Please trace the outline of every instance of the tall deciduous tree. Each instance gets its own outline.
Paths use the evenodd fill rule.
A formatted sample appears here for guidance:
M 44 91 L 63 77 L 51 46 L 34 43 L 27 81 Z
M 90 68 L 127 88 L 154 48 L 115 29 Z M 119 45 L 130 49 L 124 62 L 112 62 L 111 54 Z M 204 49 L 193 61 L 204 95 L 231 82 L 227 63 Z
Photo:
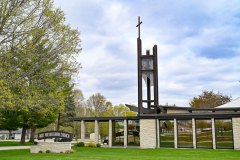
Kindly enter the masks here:
M 43 127 L 55 121 L 58 113 L 64 109 L 65 102 L 70 90 L 69 85 L 72 74 L 77 71 L 78 66 L 74 58 L 75 54 L 79 53 L 79 32 L 70 28 L 70 26 L 64 24 L 65 19 L 64 14 L 60 9 L 54 9 L 52 0 L 2 0 L 0 3 L 0 52 L 0 61 L 4 63 L 0 63 L 0 106 L 2 110 L 15 110 L 20 111 L 20 125 L 23 129 L 21 143 L 25 142 L 26 129 L 31 128 Z M 10 118 L 6 116 L 5 118 Z
M 218 92 L 219 93 L 215 93 L 212 91 L 202 91 L 202 94 L 190 100 L 189 104 L 191 107 L 198 108 L 213 108 L 224 104 L 231 101 L 231 96 L 223 95 L 222 93 Z
M 103 95 L 99 93 L 96 93 L 94 94 L 90 97 L 89 98 L 87 101 L 88 109 L 92 112 L 92 116 L 100 116 L 104 114 L 106 112 L 107 112 L 110 107 L 112 107 L 112 106 L 111 102 L 107 101 L 107 99 Z
M 77 89 L 73 91 L 74 98 L 74 102 L 76 109 L 76 117 L 82 117 L 86 116 L 86 105 L 85 101 L 84 96 L 81 90 Z M 74 122 L 73 125 L 74 125 L 73 129 L 74 137 L 78 138 L 76 139 L 80 138 L 80 129 L 81 127 L 79 122 Z
M 137 113 L 132 111 L 130 111 L 130 109 L 124 105 L 122 104 L 118 104 L 120 105 L 115 105 L 113 108 L 113 112 L 114 116 L 118 117 L 125 116 L 136 116 Z

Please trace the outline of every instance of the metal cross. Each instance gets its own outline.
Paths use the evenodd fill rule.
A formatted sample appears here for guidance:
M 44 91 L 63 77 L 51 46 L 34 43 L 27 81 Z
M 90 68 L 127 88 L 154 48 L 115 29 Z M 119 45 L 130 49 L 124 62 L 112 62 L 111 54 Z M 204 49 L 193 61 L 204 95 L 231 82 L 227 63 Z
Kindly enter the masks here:
M 140 26 L 142 23 L 142 21 L 140 21 L 140 15 L 138 18 L 138 24 L 135 26 L 138 27 L 138 38 L 140 38 Z

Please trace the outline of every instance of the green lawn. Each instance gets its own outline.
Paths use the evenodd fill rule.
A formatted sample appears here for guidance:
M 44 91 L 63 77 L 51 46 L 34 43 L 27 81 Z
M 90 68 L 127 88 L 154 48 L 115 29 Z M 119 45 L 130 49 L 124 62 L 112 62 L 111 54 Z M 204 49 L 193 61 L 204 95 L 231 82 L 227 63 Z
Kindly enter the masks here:
M 23 146 L 23 145 L 20 145 L 20 143 L 16 141 L 0 141 L 0 147 L 9 146 Z M 28 145 L 33 145 L 33 143 L 27 142 L 26 141 L 24 145 L 26 145 L 24 146 Z
M 46 153 L 30 154 L 28 150 L 16 150 L 0 151 L 0 159 L 3 160 L 240 160 L 240 151 L 228 150 L 207 150 L 201 149 L 197 150 L 189 149 L 136 149 L 130 148 L 126 149 L 122 148 L 90 148 L 84 147 L 86 148 L 75 148 L 75 153 L 69 154 L 65 154 L 61 153 L 61 154 Z

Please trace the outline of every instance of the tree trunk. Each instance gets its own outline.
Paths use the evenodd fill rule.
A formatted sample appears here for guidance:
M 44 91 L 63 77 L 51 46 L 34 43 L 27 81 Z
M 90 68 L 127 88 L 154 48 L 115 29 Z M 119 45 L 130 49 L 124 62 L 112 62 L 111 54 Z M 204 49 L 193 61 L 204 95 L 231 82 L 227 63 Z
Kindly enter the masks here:
M 57 127 L 57 131 L 59 131 L 60 127 L 60 111 L 58 115 Z
M 12 130 L 9 130 L 9 135 L 8 139 L 12 139 Z
M 30 129 L 27 129 L 26 132 L 26 139 L 29 139 L 30 137 Z
M 27 130 L 24 126 L 22 129 L 21 139 L 20 144 L 25 144 L 26 130 Z
M 31 130 L 29 142 L 35 143 L 34 142 L 35 134 L 36 128 L 34 127 L 35 128 L 31 128 Z
M 60 111 L 58 115 L 57 127 L 56 131 L 59 131 L 60 127 Z M 60 140 L 57 138 L 56 137 L 54 141 L 57 142 Z

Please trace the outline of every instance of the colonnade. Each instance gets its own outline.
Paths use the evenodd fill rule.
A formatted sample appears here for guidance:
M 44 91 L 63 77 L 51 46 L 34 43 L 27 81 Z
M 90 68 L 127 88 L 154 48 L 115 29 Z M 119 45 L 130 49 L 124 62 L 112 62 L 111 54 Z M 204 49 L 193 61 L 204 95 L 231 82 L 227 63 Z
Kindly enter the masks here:
M 160 141 L 161 141 L 160 136 L 160 130 L 159 119 L 139 119 L 140 123 L 140 134 L 139 132 L 140 140 L 140 147 L 143 148 L 161 148 Z M 240 118 L 232 118 L 232 125 L 233 139 L 234 149 L 240 149 Z M 197 148 L 196 121 L 195 117 L 187 120 L 191 120 L 192 126 L 192 146 L 195 150 Z M 123 147 L 127 147 L 128 145 L 128 120 L 124 118 L 123 123 Z M 174 148 L 179 148 L 178 143 L 178 120 L 182 120 L 174 118 L 173 121 L 174 129 L 173 127 L 174 133 Z M 217 148 L 216 145 L 215 118 L 210 118 L 212 119 L 207 118 L 212 121 L 211 122 L 212 144 L 212 148 L 215 149 Z M 113 146 L 113 124 L 115 120 L 108 120 L 109 129 L 108 142 L 108 146 L 111 147 Z M 95 138 L 94 140 L 95 144 L 99 143 L 99 124 L 100 120 L 95 120 L 95 125 L 94 130 L 95 134 Z M 81 119 L 81 141 L 85 143 L 85 121 Z
M 113 125 L 113 120 L 109 120 L 108 122 L 109 126 L 108 146 L 111 147 L 112 147 L 113 141 L 113 127 L 112 123 Z M 99 143 L 99 121 L 97 120 L 95 120 L 95 124 L 94 131 L 95 134 L 94 143 L 97 144 Z M 126 119 L 123 121 L 124 125 L 124 145 L 122 146 L 127 147 L 127 141 L 128 143 L 127 138 L 128 140 L 127 135 L 128 137 L 127 130 L 127 124 L 128 124 Z M 81 141 L 84 142 L 85 142 L 85 132 L 86 130 L 85 125 L 85 121 L 83 120 L 81 120 Z

